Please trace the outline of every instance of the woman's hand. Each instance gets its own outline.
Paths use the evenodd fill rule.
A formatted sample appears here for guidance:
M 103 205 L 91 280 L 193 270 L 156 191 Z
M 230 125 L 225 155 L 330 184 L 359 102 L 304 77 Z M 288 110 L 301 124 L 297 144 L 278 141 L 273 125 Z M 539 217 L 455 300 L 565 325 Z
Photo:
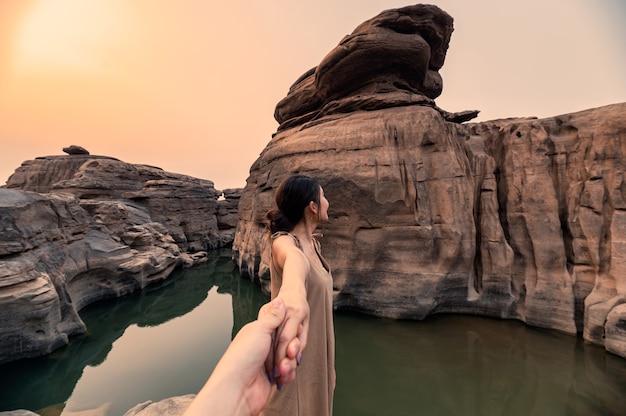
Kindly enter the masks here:
M 295 371 L 291 371 L 291 366 L 295 361 L 298 365 L 302 358 L 302 354 L 306 346 L 309 326 L 309 307 L 306 297 L 306 293 L 298 295 L 282 290 L 274 300 L 280 300 L 285 306 L 286 311 L 284 320 L 280 327 L 276 329 L 273 337 L 272 348 L 267 358 L 265 366 L 271 381 L 276 382 L 277 388 L 281 388 L 282 384 L 290 382 L 295 379 Z

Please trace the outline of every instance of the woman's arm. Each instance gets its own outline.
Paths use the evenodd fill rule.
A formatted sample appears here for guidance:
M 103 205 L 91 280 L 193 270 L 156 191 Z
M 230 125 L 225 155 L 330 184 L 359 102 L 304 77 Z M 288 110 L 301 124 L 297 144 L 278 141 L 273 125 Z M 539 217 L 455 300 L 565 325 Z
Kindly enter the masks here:
M 304 254 L 296 245 L 292 238 L 288 236 L 282 236 L 273 241 L 272 254 L 277 265 L 282 268 L 282 285 L 275 298 L 282 300 L 286 309 L 285 319 L 282 325 L 277 329 L 274 344 L 274 354 L 270 353 L 266 366 L 268 373 L 275 376 L 280 373 L 274 363 L 280 363 L 286 359 L 295 359 L 299 362 L 307 342 L 309 323 L 309 306 L 307 300 L 306 282 L 310 269 L 309 261 Z M 299 339 L 299 348 L 293 348 L 291 344 L 295 339 Z M 288 382 L 292 380 L 283 380 L 277 377 L 277 383 Z M 294 352 L 298 356 L 293 356 Z

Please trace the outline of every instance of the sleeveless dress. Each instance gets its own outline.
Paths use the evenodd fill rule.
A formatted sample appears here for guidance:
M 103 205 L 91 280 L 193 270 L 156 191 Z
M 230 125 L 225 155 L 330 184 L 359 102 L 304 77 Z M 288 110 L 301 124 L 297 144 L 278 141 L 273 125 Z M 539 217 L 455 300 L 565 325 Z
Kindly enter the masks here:
M 285 384 L 280 391 L 274 385 L 270 398 L 261 415 L 310 416 L 328 416 L 332 415 L 334 391 L 335 343 L 332 308 L 332 277 L 329 265 L 322 256 L 319 242 L 314 238 L 314 248 L 324 268 L 316 261 L 312 261 L 307 257 L 310 264 L 310 272 L 306 282 L 307 295 L 310 311 L 308 340 L 307 345 L 303 353 L 302 360 L 296 371 L 296 378 L 293 382 Z M 276 265 L 272 257 L 270 264 L 271 290 L 272 299 L 276 296 L 282 284 L 282 269 Z M 297 236 L 284 232 L 272 234 L 272 240 L 282 235 L 288 235 L 292 237 L 298 247 L 303 250 Z

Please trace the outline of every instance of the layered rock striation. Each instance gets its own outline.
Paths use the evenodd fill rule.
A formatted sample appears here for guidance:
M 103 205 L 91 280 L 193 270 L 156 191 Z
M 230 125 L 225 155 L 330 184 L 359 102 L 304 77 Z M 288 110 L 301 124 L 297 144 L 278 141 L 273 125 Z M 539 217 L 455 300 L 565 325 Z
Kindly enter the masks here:
M 212 182 L 167 172 L 155 167 L 129 164 L 113 158 L 89 155 L 87 151 L 71 153 L 67 156 L 50 156 L 24 162 L 9 179 L 6 186 L 0 189 L 0 363 L 48 353 L 68 342 L 69 337 L 85 332 L 85 327 L 78 313 L 85 306 L 98 300 L 125 295 L 167 278 L 177 266 L 190 266 L 206 259 L 206 251 L 231 244 L 234 232 L 233 214 L 238 204 L 238 190 L 229 190 L 223 199 Z
M 433 88 L 435 75 L 429 72 L 441 67 L 452 28 L 451 18 L 434 6 L 415 6 L 385 12 L 358 27 L 352 37 L 377 40 L 362 47 L 379 49 L 375 52 L 345 45 L 350 36 L 318 66 L 304 75 L 277 106 L 278 130 L 251 169 L 239 206 L 240 219 L 232 249 L 242 274 L 267 285 L 269 251 L 264 215 L 274 205 L 273 194 L 280 181 L 294 173 L 307 174 L 320 179 L 329 202 L 330 221 L 322 227 L 324 252 L 333 267 L 335 307 L 395 318 L 421 319 L 437 313 L 464 313 L 519 320 L 531 325 L 578 335 L 626 358 L 626 268 L 625 257 L 626 213 L 624 174 L 626 145 L 626 102 L 543 119 L 515 118 L 465 124 L 478 112 L 447 113 L 432 102 L 440 88 Z M 368 57 L 409 53 L 412 40 L 420 54 L 418 71 L 405 71 L 402 58 L 389 62 L 389 75 L 359 70 L 368 66 Z M 341 74 L 358 78 L 329 89 L 326 60 L 336 60 L 332 68 L 343 68 Z M 308 96 L 319 90 L 326 101 L 313 105 Z M 398 36 L 408 47 L 398 52 Z

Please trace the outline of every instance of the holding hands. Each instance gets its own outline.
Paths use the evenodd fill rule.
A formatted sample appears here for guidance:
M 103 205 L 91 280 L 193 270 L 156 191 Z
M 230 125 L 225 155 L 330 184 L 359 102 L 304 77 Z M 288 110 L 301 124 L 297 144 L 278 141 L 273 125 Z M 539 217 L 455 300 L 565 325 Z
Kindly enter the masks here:
M 275 382 L 279 391 L 283 384 L 295 380 L 295 371 L 290 371 L 293 363 L 300 364 L 307 340 L 309 319 L 309 308 L 306 299 L 296 295 L 290 297 L 290 294 L 281 292 L 279 296 L 275 298 L 273 302 L 279 302 L 285 305 L 285 316 L 283 322 L 274 332 L 272 342 L 272 348 L 269 353 L 265 362 L 265 368 L 269 377 L 270 381 Z
M 271 293 L 277 293 L 275 300 L 280 300 L 285 306 L 285 317 L 280 327 L 276 330 L 273 342 L 273 348 L 268 357 L 265 364 L 266 371 L 273 376 L 279 375 L 271 379 L 277 383 L 277 388 L 281 388 L 283 383 L 292 381 L 294 379 L 280 376 L 280 364 L 287 360 L 295 359 L 299 365 L 302 356 L 302 351 L 306 348 L 309 328 L 309 319 L 310 311 L 307 299 L 306 278 L 310 270 L 310 265 L 304 254 L 295 244 L 293 238 L 286 236 L 281 236 L 274 240 L 272 251 L 277 263 L 283 270 L 283 275 L 291 277 L 283 280 L 279 290 L 275 291 L 274 285 Z
M 257 320 L 249 323 L 240 330 L 218 363 L 209 379 L 185 412 L 183 416 L 203 415 L 207 414 L 218 415 L 256 415 L 262 410 L 270 395 L 272 383 L 276 383 L 278 388 L 295 379 L 296 368 L 304 347 L 297 335 L 303 333 L 303 324 L 295 325 L 293 307 L 287 307 L 283 299 L 277 298 L 261 307 Z M 297 334 L 290 338 L 292 333 Z
M 256 415 L 264 408 L 271 394 L 270 410 L 293 414 L 299 407 L 298 397 L 286 392 L 282 397 L 279 391 L 272 392 L 272 384 L 280 391 L 283 385 L 295 380 L 297 366 L 307 345 L 310 322 L 309 298 L 316 303 L 315 327 L 323 326 L 323 333 L 316 334 L 313 345 L 315 352 L 323 354 L 330 368 L 306 366 L 304 374 L 307 378 L 316 377 L 325 385 L 322 390 L 306 393 L 321 400 L 312 401 L 312 414 L 332 414 L 332 401 L 335 381 L 334 374 L 334 338 L 332 322 L 325 321 L 326 317 L 332 318 L 332 304 L 328 300 L 332 295 L 330 270 L 321 256 L 318 243 L 313 234 L 318 225 L 328 220 L 328 202 L 320 185 L 315 179 L 302 175 L 294 175 L 282 182 L 277 189 L 275 199 L 278 208 L 267 212 L 268 226 L 272 239 L 270 268 L 272 301 L 261 308 L 257 320 L 245 325 L 233 340 L 209 379 L 186 411 L 185 416 L 206 414 L 219 415 Z M 316 289 L 310 297 L 307 291 L 309 286 Z M 312 270 L 311 262 L 315 262 L 316 272 Z

